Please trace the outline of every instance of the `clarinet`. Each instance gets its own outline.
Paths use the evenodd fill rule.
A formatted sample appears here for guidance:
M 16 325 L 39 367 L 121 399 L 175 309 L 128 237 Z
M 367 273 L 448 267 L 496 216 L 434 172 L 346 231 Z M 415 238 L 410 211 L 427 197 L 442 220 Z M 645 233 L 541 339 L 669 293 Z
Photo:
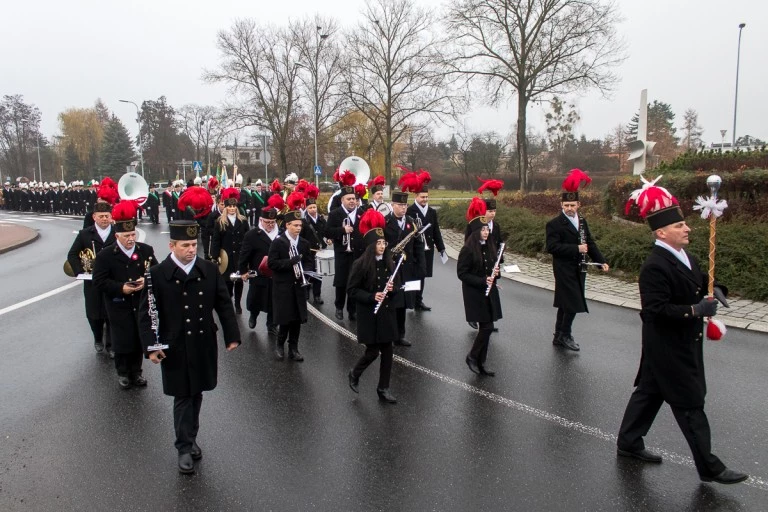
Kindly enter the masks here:
M 580 244 L 587 244 L 585 229 L 584 228 L 584 223 L 583 218 L 579 217 L 579 226 Z M 586 253 L 580 253 L 580 262 L 579 264 L 581 273 L 586 273 L 588 265 L 586 259 Z
M 169 348 L 169 345 L 160 343 L 159 328 L 159 316 L 156 305 L 156 300 L 153 291 L 152 281 L 149 266 L 149 260 L 145 264 L 145 285 L 147 289 L 148 303 L 148 312 L 151 322 L 151 328 L 155 335 L 155 344 L 147 347 L 148 352 L 161 350 Z
M 405 255 L 401 253 L 397 263 L 390 277 L 387 282 L 383 291 L 386 291 L 386 288 L 391 284 L 393 284 L 398 271 L 405 258 Z M 374 309 L 374 315 L 376 315 L 386 297 L 386 293 L 380 302 L 378 300 Z
M 495 263 L 493 268 L 496 269 L 500 263 L 501 258 L 502 258 L 505 246 L 505 242 L 501 242 L 500 245 L 498 252 L 497 259 Z M 485 296 L 488 297 L 493 286 L 493 281 L 491 284 L 487 285 Z M 493 276 L 493 272 L 492 270 L 492 274 Z

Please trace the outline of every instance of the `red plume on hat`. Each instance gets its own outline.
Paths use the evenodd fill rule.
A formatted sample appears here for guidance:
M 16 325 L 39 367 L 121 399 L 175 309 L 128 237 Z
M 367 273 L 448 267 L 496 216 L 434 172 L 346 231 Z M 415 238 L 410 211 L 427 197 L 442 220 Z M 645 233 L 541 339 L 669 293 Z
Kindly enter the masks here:
M 401 177 L 398 182 L 398 187 L 404 192 L 411 192 L 418 193 L 421 187 L 421 183 L 419 178 L 418 173 L 408 170 L 406 167 L 398 165 L 397 167 L 405 172 Z
M 313 184 L 309 183 L 304 192 L 304 194 L 305 198 L 309 198 L 316 199 L 318 198 L 320 192 L 318 187 Z
M 365 196 L 367 192 L 367 189 L 365 184 L 360 183 L 354 186 L 354 190 L 356 195 L 361 198 Z
M 570 192 L 577 192 L 582 182 L 585 187 L 590 184 L 592 180 L 586 173 L 579 169 L 575 168 L 570 171 L 568 175 L 562 183 L 562 187 L 565 191 Z
M 637 204 L 641 218 L 645 218 L 651 213 L 657 210 L 679 204 L 676 198 L 672 196 L 670 192 L 664 188 L 655 186 L 652 184 L 639 190 L 639 194 L 633 193 L 630 198 L 625 207 L 625 213 L 629 214 L 633 201 Z
M 273 194 L 268 198 L 267 202 L 268 206 L 276 209 L 281 212 L 285 206 L 285 202 L 279 194 Z
M 428 184 L 431 180 L 431 176 L 429 172 L 423 169 L 419 169 L 418 175 L 419 181 L 419 189 L 417 193 L 421 192 L 424 186 Z
M 133 201 L 122 201 L 113 207 L 112 212 L 112 216 L 113 220 L 117 222 L 128 221 L 136 218 L 137 212 L 137 204 Z
M 339 181 L 342 186 L 353 186 L 356 181 L 356 176 L 350 171 L 346 170 L 339 173 Z
M 209 180 L 207 185 L 208 189 L 214 190 L 218 188 L 219 184 L 219 182 L 215 177 L 211 177 Z
M 477 190 L 478 193 L 481 194 L 486 190 L 491 191 L 495 197 L 498 193 L 503 187 L 503 181 L 494 179 L 484 180 L 478 177 L 477 178 L 482 184 Z
M 304 194 L 305 190 L 309 186 L 309 182 L 305 179 L 300 179 L 295 187 L 295 191 Z
M 278 193 L 282 192 L 283 188 L 279 180 L 275 179 L 272 183 L 270 188 L 272 192 Z
M 304 195 L 300 192 L 292 192 L 287 198 L 286 203 L 290 210 L 298 210 L 305 207 L 305 200 Z
M 476 196 L 471 199 L 466 215 L 466 219 L 468 222 L 475 218 L 486 215 L 487 207 L 485 201 L 481 198 Z
M 374 186 L 384 186 L 386 182 L 386 178 L 382 175 L 377 176 L 373 178 L 375 179 L 369 181 L 368 186 L 369 189 Z
M 178 201 L 178 206 L 180 210 L 187 211 L 188 207 L 193 213 L 195 219 L 206 217 L 211 211 L 213 206 L 213 199 L 210 193 L 201 187 L 191 187 L 182 194 Z M 222 200 L 232 196 L 225 196 L 228 190 L 237 190 L 235 189 L 225 189 L 222 195 Z
M 100 185 L 98 186 L 97 195 L 98 198 L 103 200 L 112 205 L 113 205 L 117 202 L 119 198 L 119 194 L 117 184 L 110 177 L 105 177 L 102 181 Z
M 235 198 L 239 203 L 240 197 L 240 192 L 237 188 L 229 187 L 224 189 L 221 193 L 221 199 L 224 201 Z
M 340 168 L 337 168 L 335 172 L 334 173 L 332 178 L 334 182 L 340 182 Z
M 359 231 L 363 236 L 372 229 L 379 228 L 385 228 L 386 224 L 386 221 L 383 215 L 379 212 L 372 208 L 369 208 L 361 217 L 359 225 Z

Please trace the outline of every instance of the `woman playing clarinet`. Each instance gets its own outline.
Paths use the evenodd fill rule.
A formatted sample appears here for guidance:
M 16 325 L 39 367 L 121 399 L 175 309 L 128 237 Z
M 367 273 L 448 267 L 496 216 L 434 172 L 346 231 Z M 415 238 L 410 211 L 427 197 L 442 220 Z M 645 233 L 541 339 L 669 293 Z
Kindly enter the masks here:
M 351 300 L 355 301 L 357 309 L 357 338 L 359 343 L 366 345 L 366 351 L 348 375 L 350 388 L 357 394 L 360 377 L 367 367 L 381 354 L 380 371 L 377 392 L 380 400 L 387 403 L 396 403 L 396 399 L 389 390 L 393 355 L 393 344 L 399 337 L 393 296 L 400 293 L 400 278 L 395 272 L 395 266 L 384 235 L 385 219 L 381 213 L 373 209 L 368 209 L 362 217 L 359 224 L 365 247 L 363 254 L 353 263 L 350 273 L 347 292 Z
M 490 231 L 485 217 L 486 205 L 480 197 L 474 197 L 466 213 L 470 232 L 460 252 L 457 262 L 457 274 L 462 284 L 462 292 L 467 322 L 478 322 L 479 328 L 472 347 L 465 361 L 471 371 L 484 376 L 494 376 L 495 372 L 491 371 L 485 366 L 490 338 L 494 328 L 494 322 L 502 318 L 502 313 L 499 295 L 496 283 L 499 273 L 496 263 L 498 259 L 497 248 L 489 235 Z

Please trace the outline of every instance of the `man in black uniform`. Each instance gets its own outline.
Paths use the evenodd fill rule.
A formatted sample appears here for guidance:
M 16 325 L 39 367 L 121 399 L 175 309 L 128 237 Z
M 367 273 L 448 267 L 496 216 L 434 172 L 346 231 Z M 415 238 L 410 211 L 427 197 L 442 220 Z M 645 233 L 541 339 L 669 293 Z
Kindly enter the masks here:
M 577 352 L 581 349 L 572 336 L 572 324 L 576 314 L 588 311 L 585 295 L 586 269 L 586 254 L 605 272 L 609 271 L 609 267 L 593 239 L 586 220 L 577 213 L 580 206 L 578 191 L 579 183 L 583 180 L 592 180 L 575 168 L 562 184 L 566 191 L 562 193 L 561 213 L 546 224 L 546 248 L 553 258 L 553 269 L 555 281 L 554 302 L 557 312 L 553 345 L 560 346 Z M 574 171 L 581 173 L 580 178 L 573 181 Z
M 265 273 L 262 263 L 268 255 L 272 241 L 280 234 L 276 224 L 278 212 L 275 208 L 260 209 L 260 218 L 258 224 L 245 234 L 239 256 L 238 269 L 243 277 L 249 284 L 248 294 L 246 300 L 246 308 L 250 313 L 248 321 L 249 328 L 254 329 L 260 312 L 267 312 L 266 325 L 270 334 L 277 335 L 277 328 L 273 320 L 272 277 L 270 272 Z M 257 271 L 257 276 L 248 279 L 247 275 L 249 271 Z
M 94 267 L 93 284 L 104 296 L 106 310 L 109 321 L 112 345 L 115 355 L 115 365 L 118 376 L 118 383 L 122 389 L 128 389 L 132 386 L 142 387 L 148 385 L 142 374 L 142 361 L 144 352 L 139 335 L 138 315 L 141 292 L 144 286 L 144 274 L 149 267 L 157 263 L 152 246 L 136 242 L 136 208 L 133 202 L 123 201 L 112 209 L 116 242 L 97 254 Z
M 159 213 L 160 199 L 156 191 L 155 183 L 149 184 L 149 191 L 146 202 L 143 205 L 147 212 L 150 222 L 154 224 L 159 224 Z
M 387 217 L 384 234 L 396 260 L 400 257 L 396 247 L 411 233 L 417 231 L 414 219 L 406 214 L 408 194 L 404 192 L 392 192 L 392 214 Z M 420 280 L 424 277 L 426 268 L 424 256 L 424 245 L 420 237 L 417 235 L 412 237 L 401 251 L 405 256 L 400 271 L 404 282 Z M 395 342 L 396 345 L 411 346 L 410 342 L 405 339 L 405 325 L 406 309 L 413 309 L 416 301 L 416 292 L 411 291 L 399 295 L 393 302 L 396 312 L 399 337 Z
M 656 239 L 655 246 L 641 268 L 639 280 L 642 326 L 642 355 L 639 370 L 634 383 L 636 387 L 627 405 L 617 440 L 618 455 L 655 463 L 661 462 L 661 457 L 645 449 L 644 440 L 662 404 L 667 401 L 691 451 L 701 481 L 731 484 L 745 481 L 749 475 L 728 469 L 711 451 L 711 433 L 704 409 L 706 386 L 703 352 L 703 318 L 716 315 L 717 302 L 707 296 L 708 280 L 699 268 L 696 258 L 686 252 L 690 229 L 686 224 L 681 210 L 669 192 L 659 187 L 651 186 L 640 194 L 637 202 Z M 725 304 L 726 289 L 716 284 L 713 294 Z M 661 197 L 661 204 L 655 201 Z
M 96 255 L 105 247 L 115 242 L 114 229 L 112 224 L 111 207 L 108 203 L 97 203 L 94 207 L 93 219 L 94 225 L 84 229 L 79 232 L 68 253 L 67 259 L 76 276 L 93 271 L 84 267 L 92 265 Z M 111 357 L 115 357 L 111 345 L 108 319 L 104 303 L 103 294 L 96 288 L 91 280 L 85 279 L 83 288 L 86 315 L 94 337 L 94 348 L 99 354 L 106 348 L 103 342 L 106 325 L 106 347 Z
M 303 268 L 311 264 L 311 253 L 308 242 L 300 236 L 302 225 L 302 215 L 300 210 L 292 210 L 285 213 L 283 219 L 285 231 L 272 242 L 268 256 L 268 266 L 273 272 L 273 290 L 274 322 L 280 326 L 275 348 L 275 355 L 278 360 L 284 360 L 284 345 L 287 339 L 289 346 L 289 359 L 296 361 L 305 360 L 298 349 L 301 325 L 307 321 L 307 302 L 304 286 Z
M 164 208 L 166 214 L 166 218 L 168 223 L 173 219 L 172 205 L 173 189 L 173 184 L 169 181 L 166 187 L 163 192 L 162 197 L 162 204 Z
M 345 301 L 350 321 L 355 321 L 355 301 L 347 298 L 347 282 L 350 268 L 355 259 L 361 255 L 363 250 L 362 239 L 358 231 L 360 216 L 357 207 L 357 200 L 353 186 L 343 186 L 340 192 L 341 206 L 329 212 L 326 230 L 326 237 L 333 240 L 335 271 L 333 285 L 336 291 L 335 300 L 335 315 L 338 320 L 342 320 Z
M 422 186 L 420 190 L 416 194 L 415 202 L 407 209 L 407 214 L 413 218 L 419 220 L 422 226 L 431 225 L 423 234 L 423 240 L 426 244 L 424 248 L 425 264 L 425 276 L 421 280 L 421 288 L 416 294 L 415 310 L 428 311 L 432 309 L 423 303 L 423 297 L 425 282 L 425 277 L 433 277 L 434 258 L 435 250 L 442 255 L 445 251 L 445 247 L 439 225 L 437 211 L 428 205 L 429 196 L 429 192 L 426 186 Z
M 318 213 L 318 208 L 316 203 L 317 197 L 307 196 L 301 236 L 309 242 L 310 248 L 313 252 L 313 256 L 316 256 L 318 251 L 325 249 L 327 245 L 324 238 L 324 234 L 326 229 L 326 221 L 322 214 Z M 319 305 L 325 304 L 321 297 L 322 285 L 322 281 L 318 279 L 311 279 L 311 289 L 314 304 Z M 316 267 L 316 258 L 313 258 L 313 262 L 312 267 L 307 270 L 319 271 Z M 309 299 L 310 287 L 307 287 L 307 294 Z M 312 185 L 313 191 L 318 189 Z
M 199 418 L 203 392 L 214 389 L 217 384 L 217 329 L 212 312 L 216 310 L 223 332 L 223 337 L 227 352 L 240 346 L 240 334 L 233 308 L 225 283 L 215 264 L 197 257 L 197 240 L 200 228 L 194 220 L 171 221 L 169 247 L 171 252 L 163 262 L 150 268 L 150 282 L 145 282 L 140 304 L 139 319 L 141 341 L 145 350 L 158 343 L 165 344 L 170 348 L 148 352 L 152 363 L 161 364 L 164 394 L 174 397 L 173 415 L 176 437 L 175 446 L 178 451 L 178 468 L 182 474 L 194 473 L 194 461 L 202 458 L 202 451 L 196 441 L 199 428 Z M 149 293 L 153 293 L 157 322 L 153 322 L 149 304 Z

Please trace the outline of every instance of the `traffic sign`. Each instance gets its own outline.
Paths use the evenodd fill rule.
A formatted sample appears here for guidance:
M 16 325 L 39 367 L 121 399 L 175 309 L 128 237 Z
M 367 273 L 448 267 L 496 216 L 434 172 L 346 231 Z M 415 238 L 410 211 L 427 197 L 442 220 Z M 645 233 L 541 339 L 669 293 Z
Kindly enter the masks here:
M 263 165 L 267 165 L 269 164 L 271 160 L 271 156 L 269 152 L 267 151 L 262 151 L 259 156 L 259 160 Z
M 314 174 L 318 176 L 320 176 L 322 173 L 322 169 L 320 165 L 315 165 L 314 168 Z
M 193 171 L 198 172 L 202 172 L 203 170 L 203 166 L 201 161 L 194 161 L 193 164 Z

